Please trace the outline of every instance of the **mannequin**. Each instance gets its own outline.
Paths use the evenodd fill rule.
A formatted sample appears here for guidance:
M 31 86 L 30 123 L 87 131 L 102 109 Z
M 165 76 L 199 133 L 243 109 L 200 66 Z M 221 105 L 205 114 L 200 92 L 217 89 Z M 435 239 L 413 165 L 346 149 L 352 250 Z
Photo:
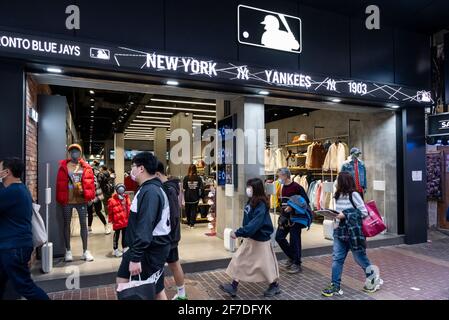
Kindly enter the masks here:
M 347 161 L 344 162 L 341 169 L 342 173 L 344 171 L 351 173 L 354 178 L 356 185 L 356 189 L 360 194 L 363 200 L 365 191 L 367 187 L 366 174 L 366 169 L 364 163 L 360 159 L 361 153 L 360 149 L 354 147 L 351 149 L 350 154 Z
M 86 261 L 93 261 L 94 259 L 87 248 L 88 241 L 87 218 L 87 204 L 95 199 L 96 191 L 93 171 L 89 164 L 81 158 L 82 150 L 81 146 L 77 144 L 73 144 L 68 147 L 69 159 L 61 160 L 59 170 L 58 170 L 56 191 L 57 201 L 63 208 L 64 212 L 64 238 L 66 250 L 65 258 L 65 262 L 69 262 L 73 261 L 70 243 L 70 236 L 72 215 L 73 209 L 77 210 L 79 216 L 81 235 L 83 246 L 83 254 L 82 259 Z

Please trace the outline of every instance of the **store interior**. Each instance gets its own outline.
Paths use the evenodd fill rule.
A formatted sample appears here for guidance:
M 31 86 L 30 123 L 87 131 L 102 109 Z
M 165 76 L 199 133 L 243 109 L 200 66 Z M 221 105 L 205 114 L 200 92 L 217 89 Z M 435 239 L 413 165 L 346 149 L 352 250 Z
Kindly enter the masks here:
M 344 146 L 344 162 L 350 157 L 349 151 L 353 146 L 363 151 L 359 159 L 365 163 L 367 175 L 365 201 L 374 199 L 388 226 L 387 233 L 372 239 L 379 239 L 397 234 L 396 114 L 392 110 L 355 106 L 344 106 L 337 102 L 329 103 L 265 97 L 265 130 L 277 129 L 277 143 L 267 136 L 265 148 L 265 174 L 262 178 L 267 184 L 267 190 L 276 190 L 276 170 L 282 167 L 289 167 L 292 173 L 292 179 L 306 189 L 313 209 L 317 210 L 330 207 L 333 189 L 329 187 L 335 180 L 342 163 L 338 163 L 337 168 L 325 163 L 332 145 Z M 95 160 L 111 169 L 116 169 L 115 162 L 114 137 L 116 133 L 124 133 L 123 153 L 125 158 L 123 172 L 114 171 L 117 176 L 122 175 L 124 180 L 130 179 L 131 157 L 140 151 L 151 151 L 167 164 L 170 175 L 182 179 L 187 173 L 188 165 L 172 165 L 169 160 L 171 146 L 170 132 L 178 128 L 188 129 L 195 134 L 217 126 L 216 101 L 218 94 L 203 92 L 200 98 L 196 90 L 169 88 L 157 88 L 150 93 L 124 89 L 114 90 L 98 81 L 95 86 L 80 85 L 76 86 L 60 85 L 53 82 L 49 85 L 51 94 L 65 97 L 67 102 L 66 146 L 80 142 L 84 151 L 84 158 L 93 166 Z M 179 254 L 182 263 L 222 259 L 232 257 L 232 252 L 226 250 L 223 241 L 223 235 L 216 230 L 217 215 L 226 213 L 214 211 L 216 189 L 223 187 L 217 185 L 215 164 L 206 165 L 202 148 L 191 153 L 191 163 L 195 164 L 205 186 L 205 191 L 198 207 L 197 223 L 192 230 L 186 224 L 184 209 Z M 74 213 L 71 226 L 72 248 L 75 257 L 74 265 L 78 265 L 83 273 L 93 274 L 116 271 L 121 259 L 114 257 L 112 250 L 112 233 L 107 235 L 103 224 L 95 213 L 89 236 L 89 249 L 95 258 L 95 262 L 87 263 L 76 258 L 82 251 L 78 216 Z M 321 216 L 316 213 L 310 230 L 303 230 L 302 241 L 304 249 L 332 246 L 331 232 Z M 270 212 L 274 225 L 277 226 L 276 196 L 272 195 Z M 59 273 L 63 276 L 65 264 L 61 258 L 55 262 L 53 276 Z M 131 198 L 136 190 L 128 190 Z M 227 95 L 226 99 L 233 99 L 233 95 Z M 45 279 L 48 275 L 40 275 Z

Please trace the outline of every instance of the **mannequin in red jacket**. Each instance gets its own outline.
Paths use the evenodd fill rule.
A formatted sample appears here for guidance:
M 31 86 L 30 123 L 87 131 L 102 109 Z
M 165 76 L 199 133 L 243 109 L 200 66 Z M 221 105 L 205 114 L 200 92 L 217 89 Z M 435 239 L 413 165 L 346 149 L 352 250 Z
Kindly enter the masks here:
M 108 200 L 108 204 L 109 222 L 113 224 L 114 235 L 113 238 L 113 255 L 116 257 L 121 257 L 123 253 L 118 250 L 118 243 L 121 232 L 122 234 L 122 247 L 125 252 L 127 248 L 126 236 L 125 235 L 129 217 L 131 204 L 129 196 L 125 193 L 126 189 L 124 184 L 118 184 L 115 189 L 116 193 Z
M 77 210 L 80 222 L 81 237 L 83 245 L 83 254 L 82 259 L 86 261 L 94 261 L 93 257 L 87 248 L 88 242 L 87 215 L 87 203 L 94 200 L 96 192 L 93 171 L 89 164 L 81 158 L 82 150 L 81 146 L 77 144 L 73 144 L 68 147 L 69 159 L 61 160 L 57 176 L 56 193 L 56 199 L 59 204 L 63 206 L 64 214 L 64 239 L 66 248 L 65 261 L 69 262 L 73 261 L 73 257 L 70 244 L 70 233 L 73 208 Z

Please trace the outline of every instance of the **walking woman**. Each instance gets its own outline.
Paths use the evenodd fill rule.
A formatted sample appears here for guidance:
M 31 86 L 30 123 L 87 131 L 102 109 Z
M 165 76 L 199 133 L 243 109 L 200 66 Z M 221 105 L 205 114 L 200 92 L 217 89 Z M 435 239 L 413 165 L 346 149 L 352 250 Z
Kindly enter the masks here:
M 349 251 L 351 251 L 355 261 L 358 263 L 365 273 L 366 277 L 365 285 L 363 289 L 365 292 L 372 293 L 377 291 L 383 283 L 375 266 L 372 266 L 366 254 L 366 240 L 362 230 L 362 221 L 368 214 L 363 201 L 360 195 L 356 190 L 354 179 L 350 173 L 346 172 L 340 172 L 337 181 L 337 189 L 335 195 L 335 210 L 339 212 L 334 222 L 334 233 L 332 275 L 332 281 L 330 286 L 322 291 L 322 295 L 328 297 L 335 295 L 342 295 L 341 284 L 341 277 L 345 260 Z
M 270 283 L 268 289 L 264 292 L 264 296 L 271 297 L 281 292 L 278 284 L 279 274 L 279 269 L 275 253 L 270 240 L 274 229 L 269 213 L 269 199 L 265 193 L 264 185 L 261 179 L 256 178 L 248 180 L 246 192 L 249 199 L 244 211 L 243 226 L 237 230 L 232 235 L 233 238 L 240 237 L 245 238 L 243 242 L 232 259 L 226 271 L 229 276 L 233 278 L 233 283 L 220 285 L 221 289 L 229 294 L 234 298 L 237 294 L 239 281 L 252 282 L 266 282 Z
M 188 175 L 184 178 L 183 185 L 185 196 L 185 211 L 187 219 L 188 225 L 192 230 L 196 222 L 196 218 L 198 211 L 198 204 L 201 197 L 202 197 L 203 183 L 202 179 L 197 174 L 197 170 L 196 165 L 193 164 L 189 166 Z

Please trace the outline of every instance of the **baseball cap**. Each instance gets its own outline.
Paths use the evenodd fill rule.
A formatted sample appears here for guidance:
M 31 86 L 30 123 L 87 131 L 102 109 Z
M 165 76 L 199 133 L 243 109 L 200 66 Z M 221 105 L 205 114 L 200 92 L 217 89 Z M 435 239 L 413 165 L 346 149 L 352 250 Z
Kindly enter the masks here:
M 67 151 L 69 152 L 73 149 L 78 149 L 81 153 L 82 151 L 82 147 L 78 144 L 72 144 L 68 147 Z
M 351 147 L 350 153 L 351 155 L 355 154 L 358 155 L 362 154 L 361 150 L 359 148 L 353 147 L 352 149 Z

